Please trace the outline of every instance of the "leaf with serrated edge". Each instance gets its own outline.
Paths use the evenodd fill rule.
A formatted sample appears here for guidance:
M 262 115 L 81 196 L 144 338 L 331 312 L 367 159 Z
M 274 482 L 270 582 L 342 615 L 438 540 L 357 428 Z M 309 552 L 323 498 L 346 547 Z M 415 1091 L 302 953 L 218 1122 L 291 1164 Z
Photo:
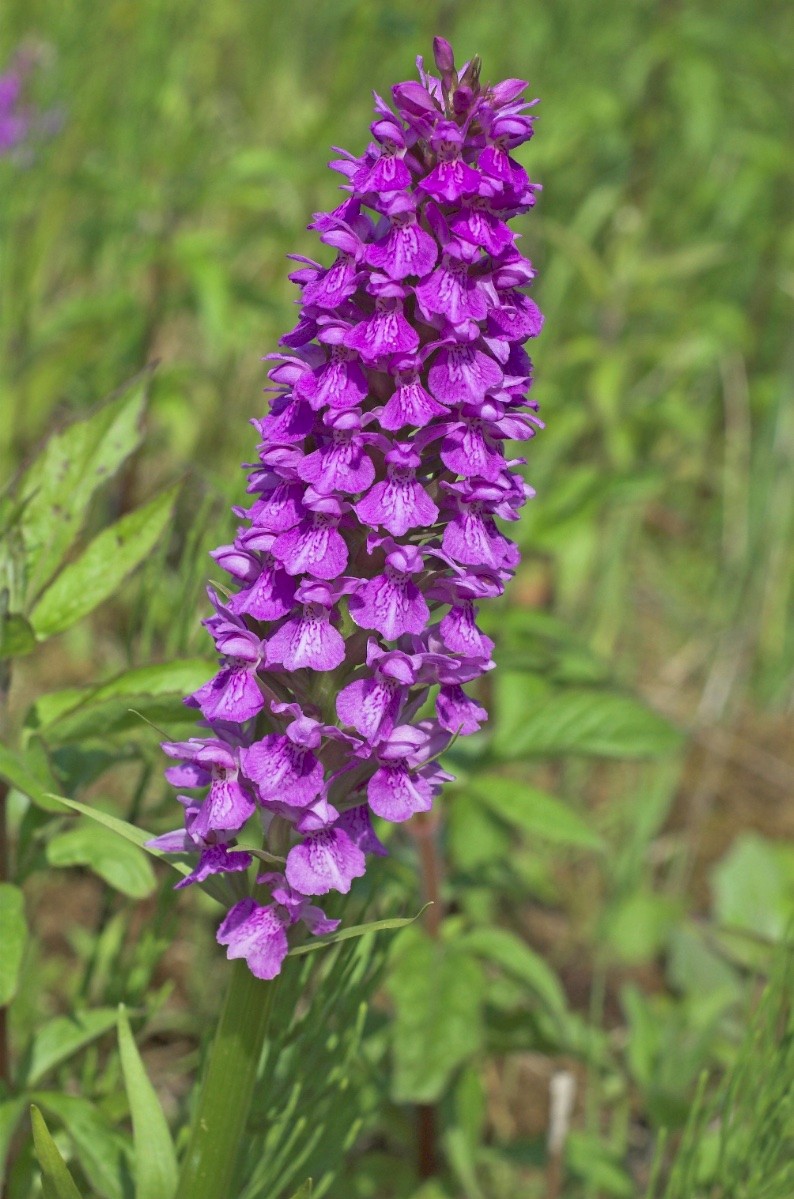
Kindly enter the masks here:
M 24 897 L 20 888 L 10 883 L 0 883 L 0 928 L 2 928 L 2 953 L 0 953 L 0 1006 L 8 1006 L 16 994 L 19 973 L 27 940 L 28 932 L 25 916 Z
M 311 941 L 291 949 L 288 956 L 301 956 L 346 940 L 357 938 L 372 932 L 400 929 L 413 924 L 431 904 L 425 904 L 414 917 L 404 918 L 392 918 L 344 928 L 334 933 L 314 938 Z
M 146 504 L 129 513 L 97 535 L 74 561 L 67 565 L 43 594 L 29 615 L 38 640 L 44 640 L 70 627 L 111 596 L 128 574 L 146 558 L 163 532 L 170 518 L 177 492 L 177 488 L 170 488 Z
M 34 1145 L 37 1160 L 41 1169 L 44 1199 L 81 1199 L 80 1194 L 64 1161 L 48 1130 L 40 1111 L 35 1105 L 31 1105 L 31 1117 Z
M 176 1190 L 178 1178 L 177 1162 L 172 1139 L 157 1095 L 147 1075 L 131 1032 L 125 1006 L 119 1004 L 118 1019 L 118 1037 L 124 1083 L 131 1111 L 136 1170 L 136 1199 L 171 1199 Z

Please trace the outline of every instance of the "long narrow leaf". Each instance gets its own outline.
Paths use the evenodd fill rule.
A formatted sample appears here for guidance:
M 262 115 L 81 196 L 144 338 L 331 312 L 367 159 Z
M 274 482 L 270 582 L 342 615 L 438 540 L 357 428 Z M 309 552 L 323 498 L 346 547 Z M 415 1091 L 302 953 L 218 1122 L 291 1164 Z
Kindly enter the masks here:
M 35 1152 L 41 1170 L 44 1199 L 81 1199 L 80 1194 L 58 1149 L 51 1136 L 41 1113 L 35 1105 L 31 1105 L 31 1117 Z
M 170 1199 L 175 1194 L 178 1178 L 177 1162 L 173 1142 L 157 1095 L 147 1076 L 133 1037 L 124 1005 L 120 1005 L 118 1015 L 118 1033 L 122 1070 L 132 1118 L 134 1151 L 136 1170 L 136 1199 Z
M 301 956 L 343 941 L 360 937 L 372 932 L 400 929 L 412 924 L 418 919 L 430 904 L 425 904 L 414 917 L 386 919 L 356 926 L 351 926 L 331 934 L 314 938 L 311 942 L 295 947 L 289 951 L 289 956 Z

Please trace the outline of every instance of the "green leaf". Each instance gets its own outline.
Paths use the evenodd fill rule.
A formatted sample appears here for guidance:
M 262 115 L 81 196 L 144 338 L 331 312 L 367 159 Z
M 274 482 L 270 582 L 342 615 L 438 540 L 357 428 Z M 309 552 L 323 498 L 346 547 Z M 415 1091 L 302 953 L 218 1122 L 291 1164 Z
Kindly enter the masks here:
M 313 1186 L 312 1179 L 310 1178 L 300 1187 L 298 1191 L 294 1193 L 291 1199 L 311 1199 Z
M 118 1036 L 123 1076 L 132 1117 L 136 1175 L 136 1199 L 171 1199 L 176 1190 L 178 1178 L 177 1162 L 172 1139 L 158 1097 L 147 1076 L 131 1032 L 125 1006 L 120 1004 L 118 1012 Z
M 26 717 L 26 727 L 46 730 L 48 742 L 78 741 L 115 732 L 145 728 L 142 715 L 154 723 L 171 722 L 176 719 L 186 723 L 195 722 L 195 712 L 184 707 L 182 697 L 202 685 L 212 673 L 212 663 L 201 659 L 184 659 L 130 670 L 95 688 L 71 688 L 40 696 Z
M 36 642 L 34 630 L 24 616 L 18 613 L 13 613 L 0 618 L 0 659 L 23 656 L 29 653 L 35 648 Z
M 0 1193 L 5 1182 L 6 1166 L 10 1145 L 20 1119 L 27 1105 L 27 1101 L 20 1097 L 0 1102 Z
M 34 596 L 51 579 L 78 534 L 92 496 L 118 469 L 140 442 L 140 423 L 145 404 L 150 371 L 132 381 L 119 396 L 84 419 L 75 422 L 51 438 L 21 480 L 17 497 L 25 504 L 20 522 L 31 570 L 27 594 Z
M 10 784 L 32 800 L 39 807 L 50 812 L 59 810 L 56 802 L 47 795 L 48 788 L 52 786 L 52 779 L 43 778 L 42 763 L 30 754 L 17 753 L 0 744 L 0 778 L 4 778 Z
M 112 887 L 133 899 L 142 899 L 152 893 L 156 886 L 156 879 L 150 863 L 143 850 L 126 839 L 122 840 L 117 833 L 95 822 L 81 819 L 66 831 L 55 836 L 47 844 L 46 855 L 49 865 L 56 867 L 86 866 Z
M 175 861 L 171 855 L 166 855 L 157 850 L 147 846 L 146 842 L 152 839 L 153 835 L 138 827 L 111 815 L 98 808 L 90 807 L 78 801 L 54 795 L 48 797 L 57 804 L 71 809 L 89 818 L 128 842 L 144 850 L 151 856 L 165 862 L 182 875 L 190 874 L 190 867 Z
M 734 842 L 726 856 L 713 868 L 711 876 L 715 913 L 719 922 L 726 926 L 750 931 L 773 940 L 782 939 L 794 913 L 794 888 L 786 876 L 772 843 L 755 833 L 742 833 Z
M 11 1002 L 16 993 L 19 973 L 27 941 L 28 932 L 24 907 L 24 897 L 20 888 L 10 883 L 0 883 L 0 943 L 2 947 L 0 954 L 0 1006 L 5 1007 Z
M 494 814 L 531 836 L 547 842 L 579 848 L 596 850 L 604 848 L 604 841 L 589 826 L 583 818 L 562 801 L 543 792 L 529 784 L 503 775 L 479 774 L 471 777 L 470 786 Z
M 430 905 L 426 903 L 414 917 L 404 918 L 393 918 L 376 921 L 356 926 L 349 926 L 331 934 L 315 937 L 311 941 L 290 950 L 288 956 L 301 956 L 346 940 L 357 938 L 374 932 L 404 928 L 414 923 Z
M 21 1066 L 21 1080 L 28 1086 L 34 1085 L 52 1070 L 81 1049 L 114 1027 L 116 1020 L 115 1008 L 98 1008 L 52 1019 L 37 1032 Z
M 482 1002 L 486 983 L 481 968 L 460 943 L 435 941 L 420 927 L 402 932 L 391 955 L 388 987 L 395 1006 L 393 1033 L 394 1070 L 392 1092 L 395 1102 L 434 1103 L 444 1093 L 457 1067 L 478 1051 L 482 1040 Z
M 567 1003 L 565 993 L 557 976 L 543 958 L 511 931 L 495 927 L 475 929 L 460 938 L 461 948 L 500 967 L 524 984 L 541 1000 L 552 1015 L 561 1016 L 567 1012 Z
M 74 1145 L 80 1165 L 93 1191 L 104 1199 L 126 1199 L 125 1179 L 129 1174 L 130 1149 L 124 1137 L 115 1132 L 93 1104 L 81 1097 L 48 1092 L 36 1092 L 31 1096 L 35 1103 L 62 1122 Z
M 34 1145 L 37 1160 L 41 1169 L 44 1199 L 81 1199 L 79 1192 L 49 1132 L 40 1111 L 35 1105 L 31 1105 L 31 1117 Z
M 531 756 L 581 754 L 620 758 L 642 758 L 666 755 L 680 747 L 681 734 L 667 721 L 633 697 L 601 690 L 567 689 L 549 692 L 529 703 L 522 709 L 520 723 L 496 736 L 494 749 L 504 759 Z
M 38 639 L 43 640 L 68 628 L 113 594 L 127 575 L 148 556 L 170 519 L 178 489 L 170 488 L 145 505 L 126 515 L 96 536 L 76 559 L 67 565 L 41 597 L 31 612 L 30 618 Z

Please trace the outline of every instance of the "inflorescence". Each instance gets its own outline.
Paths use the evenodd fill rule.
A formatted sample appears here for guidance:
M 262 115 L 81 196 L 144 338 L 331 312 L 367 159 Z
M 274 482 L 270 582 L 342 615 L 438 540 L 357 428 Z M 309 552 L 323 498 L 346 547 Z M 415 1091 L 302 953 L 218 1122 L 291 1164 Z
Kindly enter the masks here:
M 162 747 L 177 763 L 166 772 L 185 809 L 185 829 L 154 840 L 161 850 L 199 855 L 194 870 L 178 886 L 250 868 L 253 854 L 234 845 L 239 832 L 258 813 L 267 834 L 265 860 L 282 867 L 259 876 L 271 902 L 244 897 L 229 910 L 217 933 L 230 958 L 244 957 L 257 977 L 275 977 L 288 950 L 287 930 L 301 920 L 317 935 L 337 928 L 311 900 L 334 890 L 345 893 L 365 869 L 365 855 L 386 853 L 371 825 L 371 814 L 395 823 L 427 810 L 448 776 L 437 759 L 455 735 L 476 732 L 488 714 L 464 687 L 492 668 L 492 642 L 476 625 L 478 603 L 501 594 L 520 557 L 496 520 L 514 521 L 532 491 L 517 469 L 525 459 L 506 458 L 504 442 L 526 440 L 540 427 L 536 403 L 527 400 L 532 366 L 522 344 L 541 330 L 542 315 L 524 290 L 535 274 L 507 222 L 532 208 L 538 188 L 511 155 L 534 131 L 521 79 L 481 86 L 477 58 L 457 73 L 449 43 L 435 39 L 436 77 L 418 63 L 420 80 L 393 87 L 395 112 L 376 94 L 372 141 L 360 158 L 344 152 L 330 165 L 344 177 L 345 201 L 309 225 L 337 255 L 329 268 L 301 256 L 292 279 L 301 289 L 299 321 L 272 360 L 270 413 L 252 422 L 261 436 L 257 461 L 249 470 L 250 507 L 233 509 L 244 525 L 212 556 L 234 582 L 231 591 L 209 589 L 214 613 L 206 622 L 221 658 L 219 673 L 184 702 L 200 710 L 205 734 Z

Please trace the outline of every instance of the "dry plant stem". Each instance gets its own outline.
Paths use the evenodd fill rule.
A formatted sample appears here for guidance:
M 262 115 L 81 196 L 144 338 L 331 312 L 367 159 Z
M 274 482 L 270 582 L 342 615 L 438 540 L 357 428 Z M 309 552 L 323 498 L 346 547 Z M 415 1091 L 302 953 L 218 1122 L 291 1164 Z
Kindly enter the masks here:
M 182 1166 L 176 1199 L 230 1199 L 240 1146 L 245 1136 L 257 1072 L 274 998 L 276 980 L 265 982 L 253 976 L 243 960 L 232 963 L 229 988 L 211 1050 L 194 1117 L 187 1151 Z
M 428 933 L 434 939 L 438 939 L 443 916 L 441 895 L 443 872 L 443 866 L 437 843 L 439 821 L 435 815 L 417 814 L 410 825 L 418 850 L 423 898 L 432 905 L 427 910 L 424 917 Z M 425 1179 L 435 1176 L 438 1171 L 437 1124 L 435 1106 L 430 1104 L 418 1104 L 417 1109 L 417 1170 L 420 1178 Z

